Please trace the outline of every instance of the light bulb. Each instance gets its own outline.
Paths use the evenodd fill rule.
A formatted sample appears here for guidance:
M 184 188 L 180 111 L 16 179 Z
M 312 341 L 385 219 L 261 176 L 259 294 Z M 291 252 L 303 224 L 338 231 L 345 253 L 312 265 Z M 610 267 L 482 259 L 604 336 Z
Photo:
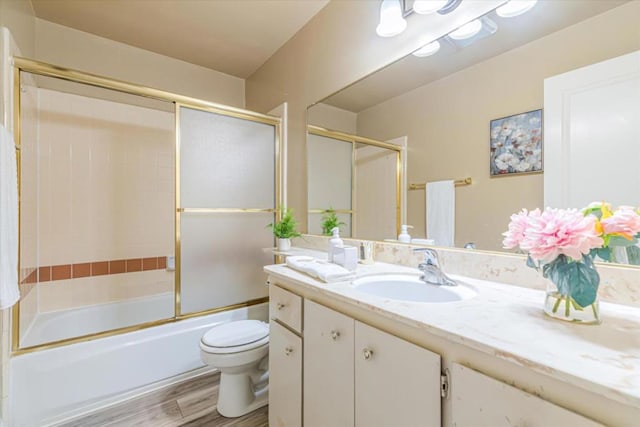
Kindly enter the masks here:
M 413 55 L 417 57 L 426 57 L 435 54 L 440 48 L 440 44 L 437 40 L 432 42 L 413 52 Z
M 475 36 L 482 28 L 482 24 L 480 20 L 476 19 L 465 24 L 456 30 L 448 34 L 448 36 L 455 40 L 461 40 L 469 38 Z
M 440 9 L 445 6 L 448 2 L 448 0 L 415 0 L 413 6 L 413 11 L 418 14 L 425 14 L 432 13 Z
M 528 11 L 535 6 L 538 0 L 512 0 L 501 6 L 496 9 L 496 14 L 501 17 L 514 17 L 522 14 Z
M 392 37 L 403 32 L 407 26 L 407 22 L 402 16 L 402 10 L 399 0 L 383 0 L 380 9 L 380 22 L 376 29 L 377 34 L 382 37 Z

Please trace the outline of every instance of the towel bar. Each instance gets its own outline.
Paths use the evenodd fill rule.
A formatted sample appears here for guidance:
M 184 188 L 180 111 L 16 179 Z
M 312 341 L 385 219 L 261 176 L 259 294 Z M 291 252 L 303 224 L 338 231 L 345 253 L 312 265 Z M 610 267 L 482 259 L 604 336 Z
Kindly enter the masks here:
M 457 186 L 462 186 L 471 185 L 473 181 L 471 177 L 467 177 L 467 178 L 456 180 L 454 181 L 454 185 Z M 426 188 L 426 184 L 422 183 L 424 184 L 410 184 L 408 189 L 411 190 L 415 190 L 424 189 Z

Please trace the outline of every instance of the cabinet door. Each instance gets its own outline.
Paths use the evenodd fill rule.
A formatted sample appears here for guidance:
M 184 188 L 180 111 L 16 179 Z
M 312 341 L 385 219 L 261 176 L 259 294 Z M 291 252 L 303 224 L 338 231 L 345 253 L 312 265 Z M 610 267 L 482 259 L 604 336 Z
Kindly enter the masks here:
M 361 427 L 389 426 L 408 427 L 433 427 L 441 425 L 440 369 L 440 356 L 425 349 L 369 326 L 355 321 L 355 425 Z
M 302 423 L 302 339 L 275 321 L 270 323 L 269 366 L 270 375 L 269 380 L 269 425 L 276 427 L 300 427 Z
M 305 299 L 304 304 L 304 393 L 303 414 L 305 427 L 347 427 L 354 425 L 354 366 L 353 362 L 354 352 L 354 320 L 344 315 Z
M 502 427 L 519 426 L 536 427 L 559 426 L 584 427 L 603 427 L 602 425 L 575 413 L 548 402 L 535 396 L 491 378 L 464 366 L 454 363 L 452 367 L 451 376 L 452 426 L 463 427 L 471 426 L 478 427 Z

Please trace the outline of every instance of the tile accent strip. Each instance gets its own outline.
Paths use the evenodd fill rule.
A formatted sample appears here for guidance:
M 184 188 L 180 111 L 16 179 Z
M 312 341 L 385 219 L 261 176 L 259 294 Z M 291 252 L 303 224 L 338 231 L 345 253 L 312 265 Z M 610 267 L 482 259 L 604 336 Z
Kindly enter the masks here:
M 152 257 L 112 260 L 49 266 L 42 266 L 31 270 L 20 282 L 21 285 L 32 284 L 40 282 L 63 280 L 94 276 L 109 275 L 133 272 L 156 270 L 166 268 L 166 256 Z

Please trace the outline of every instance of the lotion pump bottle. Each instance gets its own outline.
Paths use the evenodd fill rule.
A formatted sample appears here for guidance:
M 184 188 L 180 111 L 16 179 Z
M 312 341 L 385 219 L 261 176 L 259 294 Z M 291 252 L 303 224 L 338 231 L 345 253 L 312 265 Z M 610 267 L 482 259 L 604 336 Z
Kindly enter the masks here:
M 401 224 L 401 232 L 398 236 L 398 241 L 402 243 L 411 243 L 411 237 L 408 233 L 408 228 L 413 228 L 412 226 L 403 224 L 402 226 Z
M 329 241 L 328 254 L 328 262 L 334 262 L 335 248 L 338 247 L 342 247 L 344 244 L 342 240 L 339 235 L 339 227 L 335 227 L 331 230 L 333 235 Z

